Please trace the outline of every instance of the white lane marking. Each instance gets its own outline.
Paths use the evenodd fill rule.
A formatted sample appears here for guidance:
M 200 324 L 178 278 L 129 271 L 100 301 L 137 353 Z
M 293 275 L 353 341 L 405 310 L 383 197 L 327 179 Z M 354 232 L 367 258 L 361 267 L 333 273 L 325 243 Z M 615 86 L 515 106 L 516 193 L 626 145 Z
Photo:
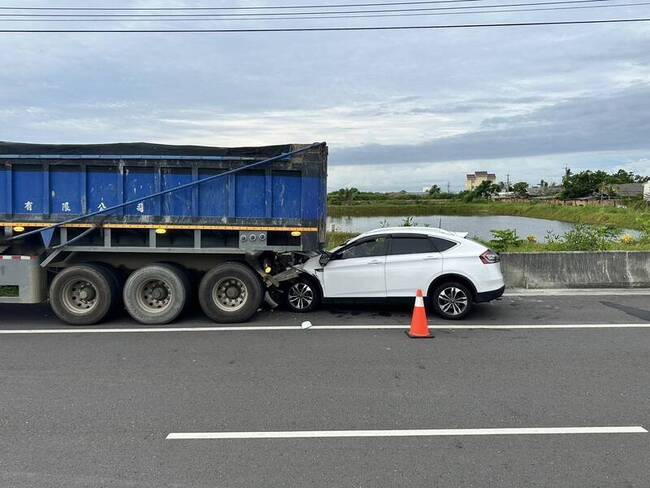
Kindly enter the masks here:
M 570 434 L 621 434 L 648 433 L 646 429 L 641 426 L 608 426 L 604 427 L 593 427 L 509 428 L 450 429 L 418 429 L 396 430 L 336 430 L 314 431 L 272 431 L 250 432 L 205 432 L 183 433 L 171 433 L 165 438 L 169 440 L 237 439 L 282 439 L 305 438 L 331 438 L 354 437 L 422 437 L 445 436 L 478 436 L 501 435 L 547 435 Z
M 650 288 L 605 288 L 601 289 L 587 288 L 563 289 L 521 289 L 513 288 L 508 290 L 504 293 L 504 297 L 524 297 L 547 296 L 645 296 L 650 295 Z
M 0 329 L 0 335 L 77 334 L 124 333 L 215 332 L 240 332 L 263 331 L 306 331 L 299 325 L 297 326 L 242 326 L 212 327 L 168 327 L 132 328 L 76 328 L 54 329 Z M 466 325 L 429 325 L 430 330 L 463 330 L 484 329 L 488 330 L 551 329 L 611 329 L 634 328 L 650 328 L 650 322 L 645 323 L 597 324 L 553 324 L 531 325 L 484 325 L 480 324 Z M 307 330 L 327 330 L 331 331 L 342 330 L 407 330 L 409 325 L 314 325 Z
M 521 325 L 509 325 L 505 324 L 495 325 L 483 325 L 479 324 L 473 325 L 429 325 L 429 329 L 436 330 L 460 330 L 483 329 L 499 330 L 522 329 L 591 329 L 614 328 L 650 328 L 650 322 L 648 323 L 634 323 L 612 324 L 555 324 Z M 361 330 L 365 329 L 369 330 L 376 329 L 408 329 L 408 326 L 394 325 L 324 325 L 311 327 L 312 329 L 321 330 L 333 330 L 340 329 Z

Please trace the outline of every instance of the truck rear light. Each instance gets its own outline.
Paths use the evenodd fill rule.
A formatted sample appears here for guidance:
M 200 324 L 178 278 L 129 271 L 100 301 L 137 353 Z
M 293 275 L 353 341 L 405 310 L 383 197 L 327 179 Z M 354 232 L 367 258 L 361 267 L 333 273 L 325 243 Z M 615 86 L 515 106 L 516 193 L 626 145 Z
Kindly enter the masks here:
M 479 256 L 480 260 L 485 264 L 492 264 L 500 262 L 500 256 L 492 250 L 488 249 Z

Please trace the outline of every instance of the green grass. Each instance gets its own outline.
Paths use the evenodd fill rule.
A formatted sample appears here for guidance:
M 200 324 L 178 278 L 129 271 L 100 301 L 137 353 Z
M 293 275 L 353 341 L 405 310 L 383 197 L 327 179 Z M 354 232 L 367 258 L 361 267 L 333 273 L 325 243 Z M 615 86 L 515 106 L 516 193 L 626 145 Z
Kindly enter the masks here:
M 326 249 L 331 249 L 341 245 L 345 243 L 349 239 L 359 234 L 358 233 L 336 232 L 328 232 L 327 234 Z
M 569 248 L 559 248 L 556 246 L 540 243 L 531 243 L 525 242 L 518 246 L 511 246 L 507 247 L 501 252 L 512 253 L 529 253 L 552 252 L 569 252 L 576 251 Z M 650 251 L 650 242 L 641 242 L 637 241 L 629 244 L 625 244 L 621 242 L 614 242 L 609 245 L 602 251 Z M 483 242 L 485 244 L 489 246 L 489 243 Z
M 18 295 L 18 291 L 17 287 L 13 286 L 0 286 L 0 297 L 17 297 Z
M 570 245 L 556 245 L 532 242 L 525 239 L 520 244 L 506 246 L 501 252 L 531 253 L 536 252 L 559 252 L 563 251 L 568 252 L 574 251 Z M 622 234 L 621 238 L 609 242 L 605 247 L 604 251 L 650 251 L 650 239 L 633 240 Z M 343 244 L 349 239 L 359 234 L 356 233 L 335 232 L 328 232 L 327 237 L 326 248 L 331 249 Z M 478 240 L 487 246 L 491 246 L 490 242 Z
M 554 220 L 572 223 L 580 223 L 641 230 L 650 225 L 650 208 L 644 209 L 589 206 L 581 207 L 575 207 L 535 203 L 526 204 L 498 202 L 468 203 L 457 201 L 444 201 L 418 204 L 395 201 L 395 204 L 380 203 L 359 203 L 351 205 L 329 205 L 328 210 L 329 216 L 333 217 L 354 216 L 407 216 L 430 215 L 457 215 L 472 216 L 507 215 Z

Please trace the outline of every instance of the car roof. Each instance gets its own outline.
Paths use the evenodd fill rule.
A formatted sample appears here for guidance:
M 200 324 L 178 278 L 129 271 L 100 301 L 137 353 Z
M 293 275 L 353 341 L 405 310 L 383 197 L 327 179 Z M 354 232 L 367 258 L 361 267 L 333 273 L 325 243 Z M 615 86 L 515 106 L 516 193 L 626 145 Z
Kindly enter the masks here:
M 369 236 L 387 234 L 393 234 L 397 233 L 402 234 L 423 234 L 431 236 L 451 238 L 463 238 L 468 234 L 464 232 L 455 232 L 433 227 L 387 227 L 383 228 L 380 228 L 365 232 L 350 240 L 350 242 Z

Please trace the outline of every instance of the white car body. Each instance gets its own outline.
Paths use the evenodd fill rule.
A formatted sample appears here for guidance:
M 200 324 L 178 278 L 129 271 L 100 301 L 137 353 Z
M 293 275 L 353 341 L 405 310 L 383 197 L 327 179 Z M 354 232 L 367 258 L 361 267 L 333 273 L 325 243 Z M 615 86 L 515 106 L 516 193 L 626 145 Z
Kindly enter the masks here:
M 361 234 L 333 251 L 331 260 L 323 266 L 320 261 L 321 255 L 311 258 L 303 264 L 303 271 L 316 278 L 326 299 L 388 297 L 413 297 L 417 289 L 421 289 L 426 296 L 432 284 L 445 280 L 455 280 L 469 284 L 475 302 L 487 301 L 500 297 L 505 289 L 499 262 L 484 262 L 480 256 L 487 252 L 492 253 L 486 246 L 465 238 L 468 233 L 458 233 L 430 227 L 395 227 L 378 229 Z M 385 254 L 355 257 L 355 253 L 364 254 L 362 244 L 367 248 L 374 245 L 379 246 L 384 238 Z M 423 238 L 433 243 L 434 249 L 429 249 L 427 243 L 418 241 Z M 412 252 L 400 252 L 408 247 Z M 439 251 L 435 249 L 449 248 Z

